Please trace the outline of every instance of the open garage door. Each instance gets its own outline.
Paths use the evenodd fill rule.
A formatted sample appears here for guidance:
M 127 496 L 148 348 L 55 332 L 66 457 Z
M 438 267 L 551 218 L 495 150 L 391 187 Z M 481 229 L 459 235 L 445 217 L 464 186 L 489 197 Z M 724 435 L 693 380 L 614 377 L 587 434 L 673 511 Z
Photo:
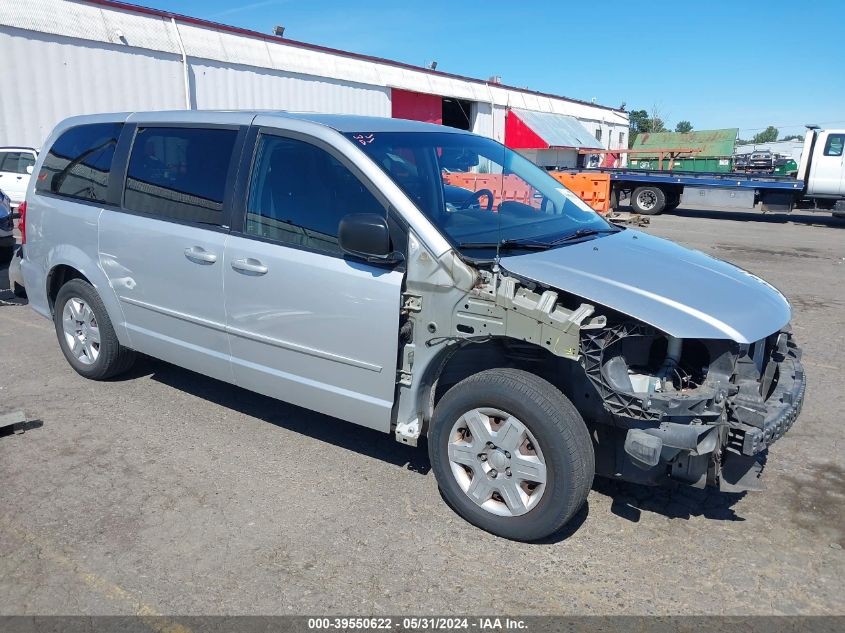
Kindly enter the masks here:
M 439 124 L 465 130 L 471 130 L 474 117 L 473 102 L 466 100 L 397 89 L 392 89 L 392 117 Z

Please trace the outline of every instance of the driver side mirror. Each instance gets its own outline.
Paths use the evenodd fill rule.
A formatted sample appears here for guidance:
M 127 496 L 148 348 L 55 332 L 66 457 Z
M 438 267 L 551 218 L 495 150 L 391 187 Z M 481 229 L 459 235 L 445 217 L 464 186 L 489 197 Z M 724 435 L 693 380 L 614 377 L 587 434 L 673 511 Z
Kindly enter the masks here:
M 391 250 L 391 243 L 389 229 L 385 218 L 379 214 L 367 213 L 353 213 L 343 217 L 339 225 L 338 239 L 340 248 L 346 253 L 373 263 L 396 263 L 402 259 L 401 254 Z
M 27 174 L 31 175 L 33 173 L 34 169 L 32 165 L 27 165 L 25 169 L 26 169 Z

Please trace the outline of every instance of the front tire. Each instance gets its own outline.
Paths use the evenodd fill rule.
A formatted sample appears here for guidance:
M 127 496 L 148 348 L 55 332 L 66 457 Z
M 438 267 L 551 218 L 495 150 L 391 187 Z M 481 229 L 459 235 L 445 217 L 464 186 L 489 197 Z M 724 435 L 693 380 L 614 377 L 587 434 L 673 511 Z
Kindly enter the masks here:
M 493 369 L 476 374 L 453 386 L 436 405 L 428 435 L 429 452 L 433 471 L 445 499 L 464 519 L 486 531 L 512 540 L 533 541 L 553 534 L 569 521 L 582 506 L 591 487 L 595 470 L 592 444 L 583 419 L 569 400 L 550 383 L 528 372 L 512 369 Z
M 95 380 L 103 380 L 127 371 L 134 363 L 135 357 L 134 351 L 122 346 L 118 340 L 104 305 L 96 290 L 88 283 L 80 279 L 72 279 L 63 285 L 57 295 L 54 307 L 54 324 L 61 349 L 70 365 L 82 376 Z

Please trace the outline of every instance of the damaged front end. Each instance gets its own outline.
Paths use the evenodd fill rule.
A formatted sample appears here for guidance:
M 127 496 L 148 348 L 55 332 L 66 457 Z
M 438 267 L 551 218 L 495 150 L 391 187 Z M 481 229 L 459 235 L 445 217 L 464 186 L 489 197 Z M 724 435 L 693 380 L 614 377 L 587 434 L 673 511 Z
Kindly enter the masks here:
M 805 374 L 800 362 L 801 353 L 788 330 L 778 331 L 749 345 L 723 339 L 682 339 L 669 336 L 654 327 L 635 321 L 581 327 L 581 362 L 586 375 L 600 397 L 610 428 L 597 429 L 597 438 L 611 445 L 613 457 L 606 461 L 607 474 L 642 483 L 658 484 L 673 480 L 699 487 L 711 485 L 733 492 L 759 488 L 763 452 L 792 426 L 800 411 L 805 393 Z

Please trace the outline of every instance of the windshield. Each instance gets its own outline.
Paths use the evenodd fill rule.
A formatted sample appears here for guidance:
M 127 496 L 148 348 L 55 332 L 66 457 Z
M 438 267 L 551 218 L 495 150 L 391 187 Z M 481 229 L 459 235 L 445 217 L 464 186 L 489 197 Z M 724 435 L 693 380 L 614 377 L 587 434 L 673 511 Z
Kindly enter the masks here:
M 354 133 L 347 135 L 385 171 L 435 225 L 461 250 L 486 248 L 496 250 L 502 245 L 515 247 L 522 243 L 531 243 L 536 247 L 561 238 L 584 236 L 617 230 L 586 204 L 547 173 L 517 153 L 491 139 L 474 135 L 443 132 L 391 132 L 387 133 Z

